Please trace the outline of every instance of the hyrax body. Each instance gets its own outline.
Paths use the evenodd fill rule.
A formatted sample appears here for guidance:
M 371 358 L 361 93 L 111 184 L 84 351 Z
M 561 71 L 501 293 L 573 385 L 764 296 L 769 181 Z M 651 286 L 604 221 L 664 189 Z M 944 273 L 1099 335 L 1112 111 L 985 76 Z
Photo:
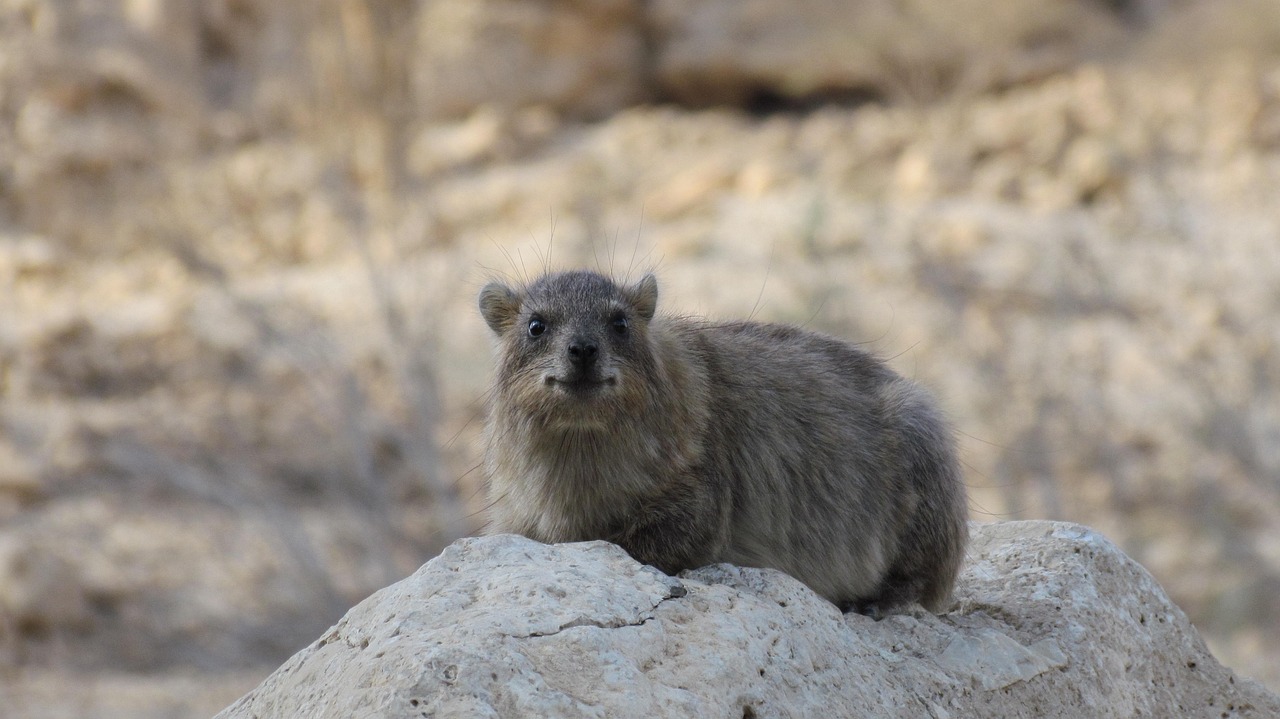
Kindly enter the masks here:
M 487 428 L 485 465 L 491 505 L 490 532 L 513 532 L 547 543 L 603 539 L 619 544 L 638 560 L 671 573 L 716 562 L 781 569 L 843 608 L 879 612 L 916 600 L 932 611 L 945 609 L 967 540 L 965 494 L 950 431 L 927 394 L 874 358 L 840 340 L 794 327 L 748 322 L 717 323 L 655 314 L 658 284 L 651 274 L 629 287 L 589 271 L 549 274 L 520 289 L 491 282 L 479 296 L 481 314 L 498 338 L 499 356 Z

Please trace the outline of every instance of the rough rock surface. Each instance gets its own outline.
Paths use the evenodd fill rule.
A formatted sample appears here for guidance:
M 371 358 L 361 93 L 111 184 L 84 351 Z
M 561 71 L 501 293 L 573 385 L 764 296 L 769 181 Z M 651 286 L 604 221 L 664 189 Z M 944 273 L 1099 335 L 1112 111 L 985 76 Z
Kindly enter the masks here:
M 460 540 L 412 576 L 372 596 L 219 717 L 239 717 L 624 716 L 738 717 L 809 716 L 947 717 L 1280 716 L 1280 698 L 1217 663 L 1188 621 L 1146 571 L 1098 533 L 1079 525 L 1044 522 L 1013 522 L 977 526 L 953 610 L 941 617 L 922 612 L 875 620 L 841 613 L 798 582 L 776 571 L 717 565 L 672 578 L 634 562 L 618 547 L 602 542 L 549 546 L 513 536 Z

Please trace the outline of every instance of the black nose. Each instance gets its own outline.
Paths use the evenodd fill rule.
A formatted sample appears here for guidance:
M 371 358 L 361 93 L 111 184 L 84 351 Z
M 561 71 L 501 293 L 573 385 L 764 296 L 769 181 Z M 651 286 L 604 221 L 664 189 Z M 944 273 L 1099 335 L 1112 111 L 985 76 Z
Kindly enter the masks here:
M 592 341 L 586 340 L 576 340 L 570 343 L 567 350 L 570 362 L 580 370 L 586 370 L 592 367 L 595 363 L 598 356 L 598 345 Z

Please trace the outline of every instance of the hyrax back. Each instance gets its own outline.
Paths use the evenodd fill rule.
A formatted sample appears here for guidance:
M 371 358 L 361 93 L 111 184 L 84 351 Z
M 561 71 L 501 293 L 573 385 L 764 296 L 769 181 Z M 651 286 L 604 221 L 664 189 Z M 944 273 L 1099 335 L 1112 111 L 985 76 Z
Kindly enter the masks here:
M 588 271 L 548 274 L 523 288 L 488 284 L 478 298 L 482 316 L 498 338 L 499 358 L 486 435 L 485 465 L 491 502 L 491 532 L 514 532 L 548 543 L 606 538 L 622 546 L 635 558 L 670 573 L 717 562 L 782 569 L 842 607 L 881 610 L 916 600 L 935 612 L 945 608 L 967 542 L 966 500 L 951 434 L 928 395 L 872 357 L 838 339 L 788 326 L 747 322 L 717 323 L 656 315 L 657 283 L 651 274 L 629 287 Z

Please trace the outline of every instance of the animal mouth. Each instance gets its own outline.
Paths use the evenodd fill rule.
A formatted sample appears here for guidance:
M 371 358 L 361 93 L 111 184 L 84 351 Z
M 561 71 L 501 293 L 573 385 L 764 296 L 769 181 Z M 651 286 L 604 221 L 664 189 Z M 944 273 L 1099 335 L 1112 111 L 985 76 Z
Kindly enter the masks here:
M 551 387 L 558 387 L 573 393 L 588 393 L 603 388 L 616 386 L 617 380 L 616 376 L 593 377 L 584 376 L 564 378 L 549 374 L 544 377 L 545 384 Z

